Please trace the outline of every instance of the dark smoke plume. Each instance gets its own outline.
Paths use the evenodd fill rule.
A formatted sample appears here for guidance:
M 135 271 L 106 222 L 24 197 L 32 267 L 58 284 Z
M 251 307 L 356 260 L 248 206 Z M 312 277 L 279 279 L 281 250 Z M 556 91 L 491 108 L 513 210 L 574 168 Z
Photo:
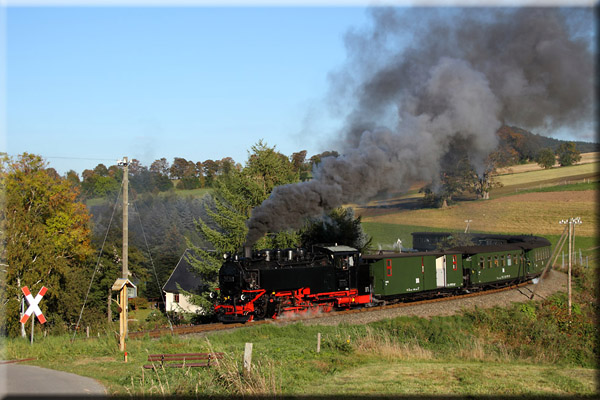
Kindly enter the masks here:
M 365 32 L 353 31 L 347 35 L 348 63 L 342 70 L 332 74 L 331 104 L 347 116 L 340 140 L 343 156 L 325 158 L 314 171 L 312 181 L 276 187 L 269 198 L 253 211 L 248 226 L 247 244 L 252 244 L 266 233 L 301 227 L 305 218 L 318 216 L 345 203 L 365 202 L 384 190 L 406 190 L 415 181 L 435 181 L 439 173 L 439 163 L 452 141 L 458 139 L 470 145 L 466 151 L 475 169 L 483 172 L 485 158 L 497 147 L 497 131 L 503 123 L 529 128 L 586 127 L 593 119 L 594 66 L 591 45 L 593 9 L 475 9 L 461 10 L 407 9 L 399 11 L 378 8 L 372 11 L 373 28 Z M 590 30 L 580 30 L 583 22 Z

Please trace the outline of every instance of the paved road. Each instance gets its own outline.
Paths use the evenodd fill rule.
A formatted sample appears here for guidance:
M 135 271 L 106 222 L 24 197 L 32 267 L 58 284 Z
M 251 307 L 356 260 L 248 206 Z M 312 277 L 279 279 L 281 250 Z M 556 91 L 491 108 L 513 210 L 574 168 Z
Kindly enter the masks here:
M 63 398 L 68 395 L 71 400 L 71 398 L 94 396 L 93 398 L 106 398 L 106 392 L 103 386 L 93 379 L 70 373 L 43 368 L 35 366 L 14 363 L 12 364 L 0 364 L 0 399 L 7 399 L 25 396 L 27 398 L 35 398 L 46 397 Z

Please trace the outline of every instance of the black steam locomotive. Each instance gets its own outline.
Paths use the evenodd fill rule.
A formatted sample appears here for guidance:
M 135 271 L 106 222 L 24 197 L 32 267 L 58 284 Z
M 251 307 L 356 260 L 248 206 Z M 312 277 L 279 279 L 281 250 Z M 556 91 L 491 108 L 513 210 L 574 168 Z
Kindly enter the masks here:
M 545 238 L 530 236 L 487 235 L 483 234 L 471 235 L 471 244 L 437 251 L 437 243 L 451 237 L 451 233 L 413 233 L 414 249 L 408 252 L 380 252 L 370 255 L 363 255 L 357 250 L 348 246 L 332 245 L 313 246 L 309 249 L 265 250 L 228 255 L 219 272 L 219 288 L 215 312 L 221 322 L 243 322 L 255 319 L 276 318 L 284 315 L 314 312 L 328 312 L 334 309 L 370 306 L 385 302 L 402 301 L 425 297 L 447 295 L 522 282 L 540 276 L 550 256 L 550 242 Z

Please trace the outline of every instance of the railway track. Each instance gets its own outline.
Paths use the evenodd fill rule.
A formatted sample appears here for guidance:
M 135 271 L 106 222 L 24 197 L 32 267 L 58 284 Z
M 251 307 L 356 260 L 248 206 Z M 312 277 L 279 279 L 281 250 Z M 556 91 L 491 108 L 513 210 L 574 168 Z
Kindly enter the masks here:
M 529 285 L 532 281 L 528 281 L 518 284 L 511 285 L 506 287 L 448 297 L 442 297 L 417 301 L 397 303 L 393 304 L 353 309 L 337 311 L 309 316 L 304 315 L 294 318 L 289 318 L 273 320 L 261 320 L 243 324 L 241 323 L 213 323 L 200 325 L 186 326 L 175 326 L 172 328 L 164 328 L 147 331 L 131 332 L 128 333 L 128 339 L 144 338 L 147 334 L 150 338 L 155 338 L 167 335 L 179 335 L 201 333 L 229 330 L 243 327 L 274 323 L 282 321 L 289 322 L 312 320 L 321 318 L 379 311 L 403 307 L 408 307 L 431 303 L 451 301 L 472 297 L 487 295 L 512 290 Z

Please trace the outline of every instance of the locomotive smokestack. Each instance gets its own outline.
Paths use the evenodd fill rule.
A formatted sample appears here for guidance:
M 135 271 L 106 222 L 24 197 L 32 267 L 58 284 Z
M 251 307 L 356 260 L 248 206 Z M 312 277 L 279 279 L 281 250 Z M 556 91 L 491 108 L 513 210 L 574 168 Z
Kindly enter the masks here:
M 330 101 L 338 114 L 346 111 L 339 158 L 327 157 L 313 170 L 313 180 L 276 187 L 269 198 L 253 211 L 248 224 L 247 244 L 253 244 L 267 232 L 300 228 L 307 217 L 317 217 L 343 204 L 364 202 L 386 191 L 406 191 L 412 183 L 422 181 L 439 183 L 440 162 L 455 142 L 464 143 L 461 150 L 480 175 L 485 171 L 485 158 L 498 146 L 497 131 L 505 123 L 527 128 L 587 128 L 592 132 L 595 78 L 592 50 L 594 10 L 579 8 L 524 8 L 513 9 L 450 9 L 441 11 L 422 8 L 404 10 L 373 8 L 373 26 L 371 31 L 352 30 L 346 37 L 348 63 L 339 73 L 330 75 L 332 85 Z
M 247 258 L 251 258 L 252 254 L 252 247 L 250 246 L 244 246 L 244 257 Z

